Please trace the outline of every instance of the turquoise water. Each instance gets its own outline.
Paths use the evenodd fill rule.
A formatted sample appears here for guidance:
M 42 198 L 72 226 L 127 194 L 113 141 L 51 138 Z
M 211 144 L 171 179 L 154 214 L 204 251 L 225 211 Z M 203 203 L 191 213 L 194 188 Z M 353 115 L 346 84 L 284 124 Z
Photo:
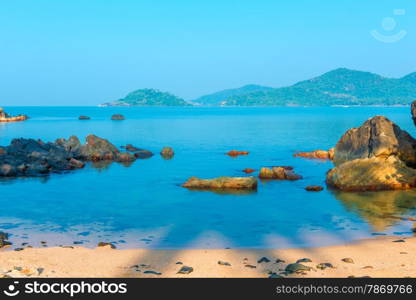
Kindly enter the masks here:
M 32 119 L 19 123 L 0 124 L 0 145 L 6 145 L 15 137 L 40 138 L 47 141 L 72 135 L 82 138 L 91 133 L 107 139 L 119 147 L 128 143 L 157 153 L 154 157 L 126 166 L 116 163 L 108 165 L 89 165 L 84 169 L 68 174 L 56 174 L 46 178 L 4 180 L 0 181 L 0 229 L 12 234 L 11 240 L 17 248 L 23 241 L 37 247 L 44 240 L 50 245 L 71 244 L 75 241 L 92 248 L 100 241 L 116 242 L 119 248 L 145 247 L 154 248 L 220 248 L 224 247 L 279 248 L 334 244 L 369 237 L 374 233 L 409 234 L 410 222 L 399 220 L 398 216 L 415 216 L 416 192 L 338 193 L 327 190 L 318 193 L 306 192 L 303 187 L 313 184 L 324 185 L 325 173 L 332 167 L 332 163 L 292 157 L 293 152 L 331 148 L 347 129 L 361 125 L 366 119 L 377 114 L 385 115 L 411 134 L 416 135 L 407 107 L 305 108 L 111 108 L 85 107 L 8 107 L 7 111 L 12 114 L 28 114 Z M 221 176 L 245 176 L 241 169 L 273 165 L 290 165 L 305 178 L 296 182 L 280 181 L 261 182 L 257 192 L 245 194 L 222 194 L 184 189 L 180 185 L 192 176 L 207 178 Z M 175 153 L 173 160 L 164 160 L 158 154 L 163 146 L 173 146 Z M 224 153 L 233 149 L 250 151 L 249 155 L 236 158 L 227 157 Z M 113 113 L 122 113 L 127 120 L 116 122 L 108 120 Z M 92 121 L 78 121 L 78 115 L 89 115 Z

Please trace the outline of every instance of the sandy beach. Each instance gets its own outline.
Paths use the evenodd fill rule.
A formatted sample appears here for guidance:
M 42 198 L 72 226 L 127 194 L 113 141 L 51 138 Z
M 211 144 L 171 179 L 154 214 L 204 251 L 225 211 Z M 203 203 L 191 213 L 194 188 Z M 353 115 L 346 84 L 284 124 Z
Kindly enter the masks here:
M 209 249 L 159 250 L 137 249 L 122 250 L 112 249 L 108 246 L 92 249 L 77 247 L 26 248 L 21 251 L 10 251 L 4 248 L 0 253 L 0 271 L 3 277 L 155 277 L 177 277 L 181 278 L 200 277 L 260 277 L 267 278 L 273 273 L 288 277 L 360 277 L 364 276 L 377 277 L 416 277 L 416 261 L 411 259 L 416 251 L 416 238 L 412 237 L 405 238 L 394 236 L 382 236 L 363 240 L 354 243 L 327 247 L 276 250 L 272 249 Z M 306 258 L 312 262 L 301 262 L 305 266 L 312 267 L 311 271 L 289 274 L 283 272 L 287 265 Z M 188 274 L 176 274 L 183 266 L 192 267 L 193 271 Z M 333 266 L 322 269 L 316 267 L 322 263 L 329 263 Z M 267 257 L 267 261 L 259 262 L 263 257 Z

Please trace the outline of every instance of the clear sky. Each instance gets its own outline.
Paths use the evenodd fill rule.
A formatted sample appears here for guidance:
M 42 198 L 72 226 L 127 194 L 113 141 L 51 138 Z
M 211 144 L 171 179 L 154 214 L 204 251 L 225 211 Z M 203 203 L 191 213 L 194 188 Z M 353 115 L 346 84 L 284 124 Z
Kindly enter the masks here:
M 73 0 L 14 0 L 2 2 L 0 8 L 0 105 L 93 105 L 117 99 L 138 88 L 155 88 L 173 93 L 186 99 L 192 99 L 204 94 L 252 83 L 276 87 L 287 85 L 319 75 L 334 68 L 343 67 L 374 72 L 385 76 L 400 77 L 416 70 L 416 0 L 295 0 L 207 1 Z M 372 36 L 370 31 L 376 29 L 384 36 L 391 37 L 405 29 L 407 35 L 393 43 L 385 43 Z

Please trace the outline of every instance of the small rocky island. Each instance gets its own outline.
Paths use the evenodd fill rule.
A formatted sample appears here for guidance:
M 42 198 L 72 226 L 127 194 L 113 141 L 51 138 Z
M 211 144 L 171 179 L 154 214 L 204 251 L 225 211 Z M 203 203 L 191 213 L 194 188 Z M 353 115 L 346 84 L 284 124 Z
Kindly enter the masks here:
M 176 96 L 172 94 L 154 89 L 140 89 L 132 92 L 128 94 L 123 98 L 112 102 L 108 102 L 98 106 L 104 107 L 123 106 L 123 107 L 142 106 L 191 106 L 191 104 L 187 102 L 183 99 Z
M 0 107 L 0 122 L 15 122 L 24 121 L 28 119 L 29 118 L 25 115 L 11 116 L 5 112 L 3 108 Z

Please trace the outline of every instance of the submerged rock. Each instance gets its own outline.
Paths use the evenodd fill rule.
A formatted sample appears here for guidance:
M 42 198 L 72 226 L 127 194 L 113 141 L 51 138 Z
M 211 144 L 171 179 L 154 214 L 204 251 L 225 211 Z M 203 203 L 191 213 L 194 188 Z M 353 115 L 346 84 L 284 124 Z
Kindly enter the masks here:
M 123 115 L 119 114 L 114 114 L 113 116 L 112 114 L 111 120 L 125 120 L 125 117 Z
M 222 190 L 233 189 L 246 189 L 253 190 L 257 189 L 257 179 L 254 177 L 220 177 L 212 179 L 202 179 L 195 177 L 191 177 L 182 186 L 186 188 L 193 189 L 210 189 L 219 190 L 224 189 Z
M 226 154 L 233 157 L 236 157 L 240 155 L 247 155 L 250 153 L 247 151 L 232 150 L 226 153 Z
M 287 180 L 297 180 L 302 178 L 303 177 L 293 172 L 293 168 L 289 167 L 281 167 L 277 166 L 275 167 L 270 167 L 272 168 L 266 167 L 262 167 L 260 170 L 259 174 L 259 178 L 264 179 L 268 179 Z
M 138 148 L 132 145 L 133 144 L 129 144 L 125 146 L 120 147 L 126 149 L 126 151 L 133 152 L 134 156 L 139 159 L 144 159 L 152 157 L 154 154 L 150 151 L 144 149 Z
M 301 157 L 311 159 L 331 160 L 334 158 L 334 148 L 332 148 L 327 151 L 325 150 L 316 150 L 309 152 L 299 152 L 294 154 L 293 156 L 296 157 Z
M 136 147 L 131 144 L 127 144 L 126 146 L 122 146 L 121 148 L 125 148 L 126 151 L 133 152 L 139 151 L 140 149 Z
M 255 169 L 248 168 L 244 168 L 246 169 L 243 169 L 243 172 L 247 174 L 248 174 L 252 173 L 256 171 Z
M 165 147 L 161 150 L 160 155 L 165 159 L 171 159 L 174 155 L 174 153 L 173 148 L 169 147 Z
M 82 116 L 84 115 L 78 117 L 80 118 L 77 119 L 82 120 L 88 120 L 92 119 L 88 116 Z
M 321 186 L 316 185 L 313 185 L 305 187 L 305 190 L 308 191 L 316 191 L 314 192 L 322 191 L 323 189 L 323 187 Z

